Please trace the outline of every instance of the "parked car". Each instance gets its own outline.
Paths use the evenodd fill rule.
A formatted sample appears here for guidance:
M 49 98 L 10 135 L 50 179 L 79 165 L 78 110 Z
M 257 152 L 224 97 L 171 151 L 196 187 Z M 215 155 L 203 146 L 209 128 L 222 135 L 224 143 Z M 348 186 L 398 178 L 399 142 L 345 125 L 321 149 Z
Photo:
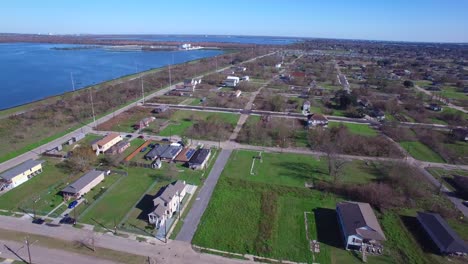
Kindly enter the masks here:
M 150 148 L 154 148 L 155 146 L 156 145 L 152 143 L 147 146 Z
M 164 138 L 160 141 L 167 142 L 171 141 L 167 138 Z
M 125 136 L 128 138 L 131 138 L 132 136 L 133 135 L 129 134 Z
M 143 147 L 140 151 L 141 152 L 145 152 L 147 149 L 147 147 Z
M 145 136 L 141 135 L 139 136 L 138 137 L 138 138 L 143 139 L 145 138 L 143 137 Z
M 78 203 L 79 202 L 75 200 L 71 202 L 68 206 L 69 209 L 73 209 Z
M 63 218 L 58 222 L 61 224 L 75 224 L 75 219 L 71 217 L 67 216 Z
M 464 201 L 461 203 L 467 207 L 468 207 L 468 199 L 467 201 Z

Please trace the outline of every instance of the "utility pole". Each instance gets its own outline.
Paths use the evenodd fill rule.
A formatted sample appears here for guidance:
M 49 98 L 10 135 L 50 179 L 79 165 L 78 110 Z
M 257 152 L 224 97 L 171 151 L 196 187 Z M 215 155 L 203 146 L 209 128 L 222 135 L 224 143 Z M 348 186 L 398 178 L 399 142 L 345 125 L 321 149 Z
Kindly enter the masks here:
M 90 96 L 91 104 L 93 119 L 95 129 L 97 127 L 96 122 L 94 107 L 93 99 L 92 94 L 92 88 L 90 88 Z
M 143 75 L 141 75 L 140 80 L 141 78 L 141 82 L 142 96 L 142 100 L 143 104 L 145 103 L 145 99 L 144 86 L 143 79 Z
M 30 250 L 30 246 L 35 243 L 39 241 L 37 239 L 35 242 L 31 243 L 30 244 L 29 237 L 26 237 L 25 239 L 25 243 L 27 248 L 28 254 L 29 264 L 32 264 L 32 259 Z
M 73 91 L 75 91 L 75 88 L 73 76 L 72 72 L 70 72 L 71 79 Z

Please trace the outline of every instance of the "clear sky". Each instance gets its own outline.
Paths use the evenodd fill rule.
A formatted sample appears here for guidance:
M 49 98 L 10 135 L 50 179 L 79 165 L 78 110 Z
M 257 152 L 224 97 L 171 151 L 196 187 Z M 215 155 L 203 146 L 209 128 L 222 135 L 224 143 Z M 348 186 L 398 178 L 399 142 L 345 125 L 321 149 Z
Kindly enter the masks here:
M 281 0 L 132 0 L 72 0 L 4 0 L 0 6 L 0 32 L 19 33 L 44 33 L 67 34 L 83 33 L 130 34 L 200 34 L 286 36 L 330 38 L 417 41 L 454 42 L 468 42 L 468 0 Z

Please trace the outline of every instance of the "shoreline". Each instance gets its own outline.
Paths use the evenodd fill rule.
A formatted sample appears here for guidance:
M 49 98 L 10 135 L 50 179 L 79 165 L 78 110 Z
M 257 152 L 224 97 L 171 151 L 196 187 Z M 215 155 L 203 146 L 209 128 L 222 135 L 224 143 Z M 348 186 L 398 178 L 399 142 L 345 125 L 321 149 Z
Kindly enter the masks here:
M 142 74 L 146 74 L 160 71 L 169 66 L 167 65 L 159 67 L 153 68 L 135 73 L 132 73 L 124 75 L 98 83 L 91 85 L 85 86 L 80 88 L 76 88 L 75 91 L 67 91 L 57 94 L 48 96 L 25 103 L 20 104 L 10 107 L 0 108 L 0 119 L 19 114 L 23 113 L 27 110 L 23 110 L 20 108 L 26 107 L 28 110 L 35 107 L 34 104 L 39 104 L 48 100 L 54 99 L 58 99 L 60 97 L 83 91 L 97 87 L 113 82 L 118 81 L 122 81 L 128 78 L 138 78 Z M 188 60 L 182 63 L 172 65 L 182 65 L 187 63 L 191 63 L 200 60 L 204 58 L 200 58 L 201 59 Z M 224 52 L 220 55 L 226 54 L 231 53 L 233 49 L 217 49 Z M 17 112 L 13 110 L 19 108 Z M 207 58 L 212 58 L 213 56 L 209 57 L 204 57 Z M 31 105 L 31 108 L 26 106 Z M 12 113 L 7 113 L 11 111 Z M 144 52 L 144 50 L 141 51 Z

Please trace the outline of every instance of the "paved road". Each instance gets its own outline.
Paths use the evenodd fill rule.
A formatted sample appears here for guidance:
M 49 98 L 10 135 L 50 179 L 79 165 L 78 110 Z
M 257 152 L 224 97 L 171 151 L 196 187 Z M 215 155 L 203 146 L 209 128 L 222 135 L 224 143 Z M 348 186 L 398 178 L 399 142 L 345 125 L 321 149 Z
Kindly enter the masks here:
M 149 238 L 147 240 L 153 244 L 145 242 L 139 242 L 135 240 L 109 234 L 93 233 L 92 231 L 74 228 L 70 226 L 63 226 L 53 227 L 42 225 L 32 224 L 31 221 L 17 218 L 0 215 L 0 228 L 20 232 L 41 235 L 73 242 L 88 239 L 92 233 L 95 237 L 95 246 L 138 255 L 154 259 L 156 263 L 161 264 L 222 264 L 255 263 L 246 261 L 231 259 L 209 254 L 201 254 L 194 251 L 189 243 L 180 241 L 170 240 L 167 244 L 163 243 L 158 240 Z M 77 263 L 76 261 L 67 258 L 59 263 Z M 41 262 L 45 264 L 50 262 Z M 4 251 L 2 247 L 1 251 Z
M 78 254 L 76 253 L 65 251 L 39 246 L 33 244 L 30 247 L 32 262 L 36 264 L 61 264 L 65 263 L 76 264 L 110 264 L 117 263 L 110 261 L 101 259 L 96 257 Z M 0 250 L 1 252 L 0 257 L 9 259 L 22 260 L 28 261 L 28 254 L 26 248 L 23 244 L 14 241 L 0 240 Z M 16 255 L 6 248 L 5 245 L 16 253 Z
M 188 242 L 190 243 L 200 222 L 202 216 L 207 207 L 208 204 L 214 189 L 221 174 L 233 150 L 227 149 L 222 150 L 217 159 L 200 192 L 186 218 L 185 218 L 183 226 L 176 238 L 176 240 Z

